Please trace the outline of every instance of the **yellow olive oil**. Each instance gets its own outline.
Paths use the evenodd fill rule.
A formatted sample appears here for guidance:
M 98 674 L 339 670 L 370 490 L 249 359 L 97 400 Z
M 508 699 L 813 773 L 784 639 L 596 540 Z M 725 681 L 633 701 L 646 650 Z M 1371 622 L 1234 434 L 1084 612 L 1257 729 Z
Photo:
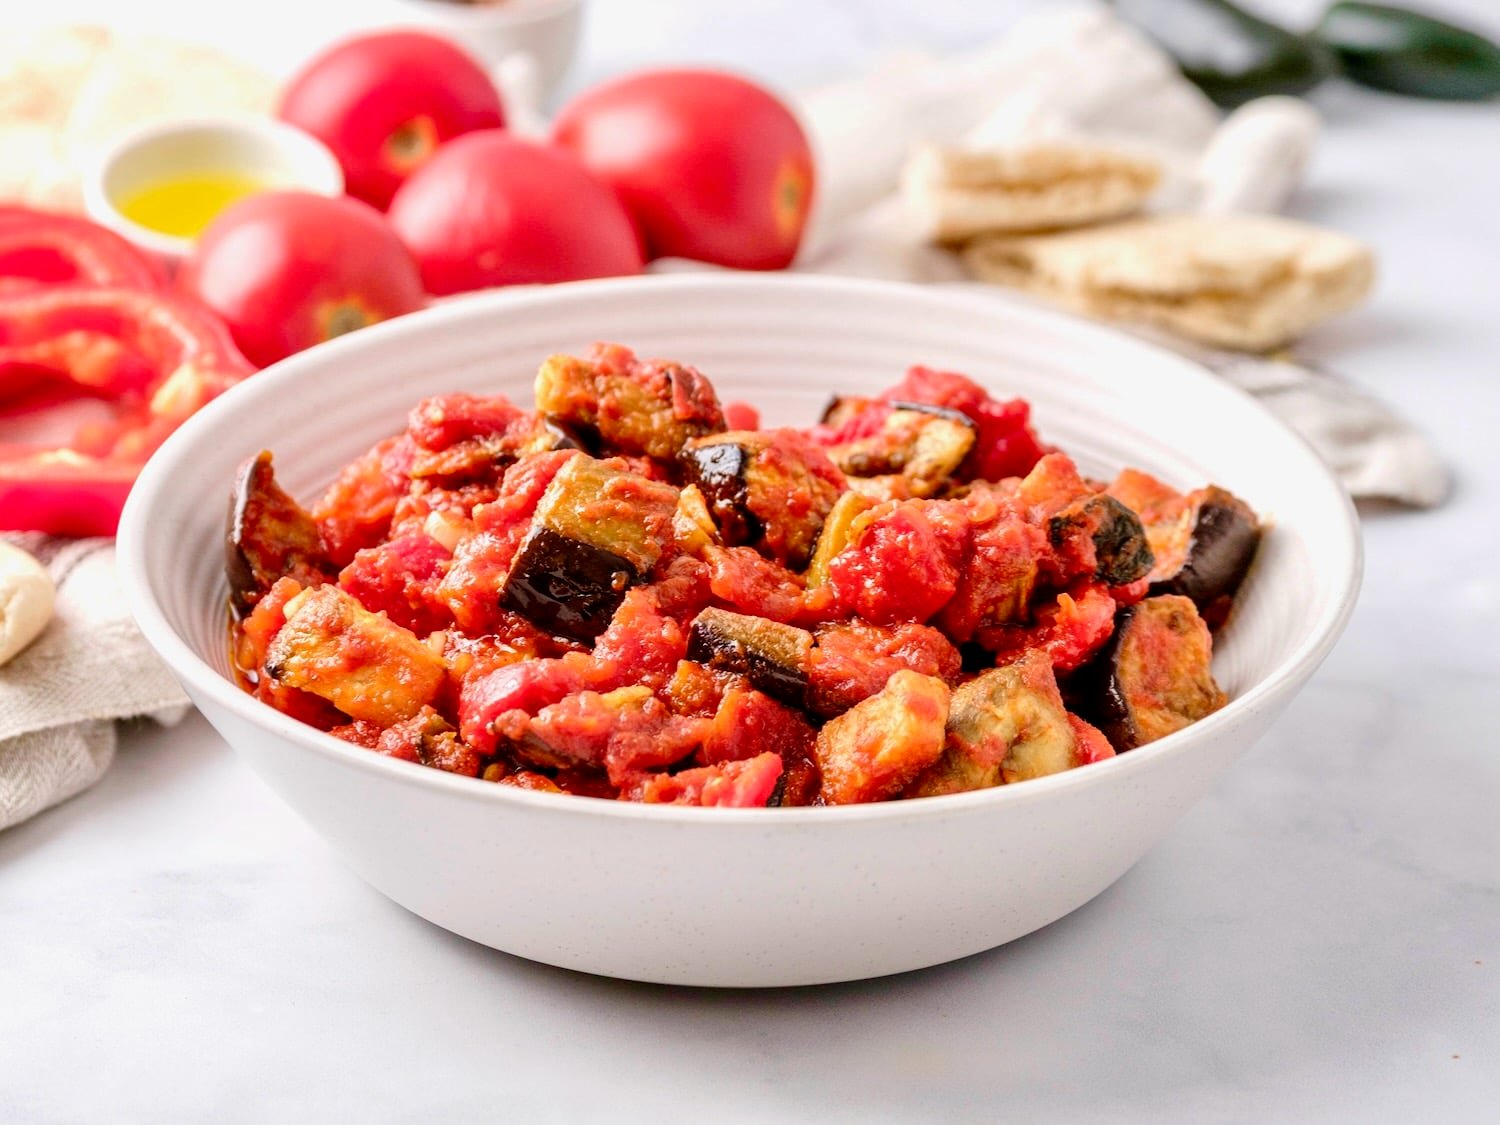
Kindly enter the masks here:
M 122 200 L 118 208 L 124 216 L 140 226 L 170 236 L 195 239 L 228 206 L 269 186 L 256 178 L 239 173 L 207 172 L 188 174 L 147 186 Z

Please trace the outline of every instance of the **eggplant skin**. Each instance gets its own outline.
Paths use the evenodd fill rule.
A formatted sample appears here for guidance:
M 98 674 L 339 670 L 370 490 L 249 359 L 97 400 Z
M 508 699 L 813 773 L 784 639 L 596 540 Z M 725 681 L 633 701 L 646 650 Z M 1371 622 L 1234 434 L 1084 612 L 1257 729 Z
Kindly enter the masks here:
M 231 606 L 237 617 L 246 614 L 279 577 L 291 576 L 306 588 L 334 580 L 338 571 L 327 557 L 315 519 L 281 488 L 274 478 L 271 452 L 263 451 L 242 465 L 233 484 L 226 529 L 225 568 L 231 594 Z
M 1095 577 L 1109 586 L 1124 586 L 1144 578 L 1152 571 L 1155 561 L 1142 522 L 1134 512 L 1114 497 L 1101 493 L 1071 507 L 1049 521 L 1049 537 L 1054 547 L 1060 546 L 1085 523 L 1094 525 L 1091 533 L 1097 561 Z
M 1198 505 L 1182 564 L 1175 574 L 1157 579 L 1150 588 L 1151 595 L 1176 594 L 1190 598 L 1212 628 L 1218 628 L 1227 619 L 1233 599 L 1250 567 L 1258 549 L 1262 531 L 1252 512 L 1242 501 L 1222 489 L 1209 488 Z
M 1080 714 L 1100 728 L 1118 753 L 1133 749 L 1175 732 L 1219 709 L 1228 699 L 1211 674 L 1212 644 L 1209 630 L 1191 600 L 1181 595 L 1153 596 L 1118 612 L 1113 637 L 1089 665 L 1075 673 L 1069 682 L 1068 697 Z
M 593 457 L 599 456 L 602 443 L 597 427 L 551 415 L 543 416 L 542 424 L 545 431 L 553 438 L 553 450 L 577 449 Z
M 580 640 L 592 640 L 604 631 L 638 574 L 628 560 L 604 549 L 576 540 L 545 526 L 534 527 L 522 543 L 502 591 L 501 604 L 550 632 Z
M 898 476 L 907 495 L 919 497 L 933 496 L 950 486 L 976 441 L 975 423 L 959 411 L 929 404 L 903 401 L 882 402 L 852 398 L 836 400 L 824 415 L 843 425 L 867 410 L 877 409 L 885 412 L 879 431 L 828 447 L 832 462 L 853 481 Z
M 683 458 L 689 480 L 697 484 L 708 503 L 724 543 L 730 547 L 753 544 L 763 532 L 760 522 L 750 510 L 749 470 L 755 453 L 739 441 L 715 438 L 693 443 L 684 449 Z
M 793 571 L 803 570 L 813 552 L 824 520 L 844 490 L 845 480 L 824 449 L 796 430 L 778 429 L 763 431 L 733 431 L 689 441 L 678 458 L 686 479 L 697 486 L 707 501 L 723 543 L 729 546 L 748 546 Z
M 674 488 L 632 473 L 618 471 L 586 456 L 572 457 L 560 468 L 539 502 L 530 528 L 509 568 L 501 593 L 501 605 L 521 614 L 540 627 L 579 640 L 591 640 L 603 631 L 630 586 L 648 576 L 670 538 L 679 495 Z
M 808 685 L 805 663 L 813 644 L 812 634 L 796 627 L 714 608 L 701 611 L 690 626 L 687 658 L 708 667 L 745 676 L 752 686 L 783 703 L 799 709 L 807 709 Z

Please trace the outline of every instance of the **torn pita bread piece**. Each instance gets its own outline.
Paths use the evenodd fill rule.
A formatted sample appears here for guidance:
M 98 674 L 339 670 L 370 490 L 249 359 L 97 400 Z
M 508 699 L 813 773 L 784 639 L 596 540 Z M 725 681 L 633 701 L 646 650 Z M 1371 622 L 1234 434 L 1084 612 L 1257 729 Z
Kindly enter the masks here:
M 212 48 L 152 36 L 120 34 L 101 27 L 73 26 L 14 32 L 0 38 L 0 150 L 7 154 L 0 166 L 0 201 L 19 202 L 56 210 L 81 211 L 84 172 L 106 146 L 131 129 L 171 117 L 270 112 L 276 92 L 273 81 L 259 71 Z
M 1071 141 L 1052 141 L 985 149 L 922 147 L 908 161 L 902 176 L 902 195 L 931 239 L 952 244 L 990 233 L 1046 230 L 1078 226 L 1129 215 L 1139 211 L 1160 180 L 1161 168 L 1155 159 L 1121 149 Z
M 974 242 L 965 253 L 965 261 L 976 278 L 1022 289 L 1094 317 L 1155 326 L 1210 345 L 1246 351 L 1269 351 L 1290 343 L 1316 324 L 1361 302 L 1373 284 L 1374 260 L 1370 248 L 1350 237 L 1311 225 L 1269 215 L 1180 215 L 1139 218 L 1082 230 L 1021 237 L 991 237 Z

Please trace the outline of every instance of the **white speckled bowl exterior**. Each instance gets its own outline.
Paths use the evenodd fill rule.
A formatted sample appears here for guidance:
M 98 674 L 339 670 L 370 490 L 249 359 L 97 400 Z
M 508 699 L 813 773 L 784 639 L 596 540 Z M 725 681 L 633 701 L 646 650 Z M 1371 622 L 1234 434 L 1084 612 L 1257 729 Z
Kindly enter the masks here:
M 865 978 L 942 963 L 1019 938 L 1074 910 L 1110 885 L 1167 832 L 1217 775 L 1264 731 L 1330 650 L 1353 607 L 1361 571 L 1357 521 L 1342 489 L 1312 452 L 1257 404 L 1185 360 L 1088 324 L 990 296 L 884 284 L 794 277 L 673 276 L 485 294 L 358 333 L 262 372 L 194 417 L 147 465 L 124 513 L 119 549 L 127 593 L 143 630 L 223 737 L 370 883 L 423 918 L 486 945 L 550 964 L 630 979 L 691 985 L 780 986 Z M 1135 464 L 1185 488 L 1212 480 L 1245 497 L 1273 526 L 1217 650 L 1216 671 L 1233 702 L 1188 730 L 1111 760 L 1038 781 L 950 797 L 842 808 L 710 810 L 638 805 L 520 791 L 384 758 L 306 727 L 244 695 L 227 674 L 222 535 L 229 482 L 240 461 L 264 447 L 276 451 L 279 478 L 300 497 L 313 497 L 341 465 L 402 424 L 408 407 L 427 394 L 459 389 L 504 393 L 529 404 L 531 376 L 547 353 L 579 350 L 600 339 L 699 365 L 729 398 L 761 404 L 769 423 L 813 420 L 832 392 L 870 393 L 895 381 L 912 362 L 967 372 L 997 392 L 1030 398 L 1042 433 L 1098 474 Z

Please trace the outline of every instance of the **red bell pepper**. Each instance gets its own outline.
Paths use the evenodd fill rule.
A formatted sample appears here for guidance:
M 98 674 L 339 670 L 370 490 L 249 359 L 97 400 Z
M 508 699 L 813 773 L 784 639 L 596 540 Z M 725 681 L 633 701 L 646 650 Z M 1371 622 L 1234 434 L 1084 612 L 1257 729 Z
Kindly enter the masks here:
M 130 484 L 150 453 L 194 411 L 254 370 L 236 350 L 223 324 L 201 307 L 169 294 L 129 288 L 70 285 L 0 293 L 0 421 L 36 411 L 39 390 L 98 400 L 109 405 L 109 421 L 80 424 L 66 441 L 48 445 L 0 441 L 0 530 L 30 529 L 68 535 L 113 534 Z
M 161 289 L 165 283 L 164 268 L 114 232 L 80 217 L 43 212 L 16 206 L 0 206 L 0 294 L 44 285 L 77 284 L 121 286 L 148 289 Z

